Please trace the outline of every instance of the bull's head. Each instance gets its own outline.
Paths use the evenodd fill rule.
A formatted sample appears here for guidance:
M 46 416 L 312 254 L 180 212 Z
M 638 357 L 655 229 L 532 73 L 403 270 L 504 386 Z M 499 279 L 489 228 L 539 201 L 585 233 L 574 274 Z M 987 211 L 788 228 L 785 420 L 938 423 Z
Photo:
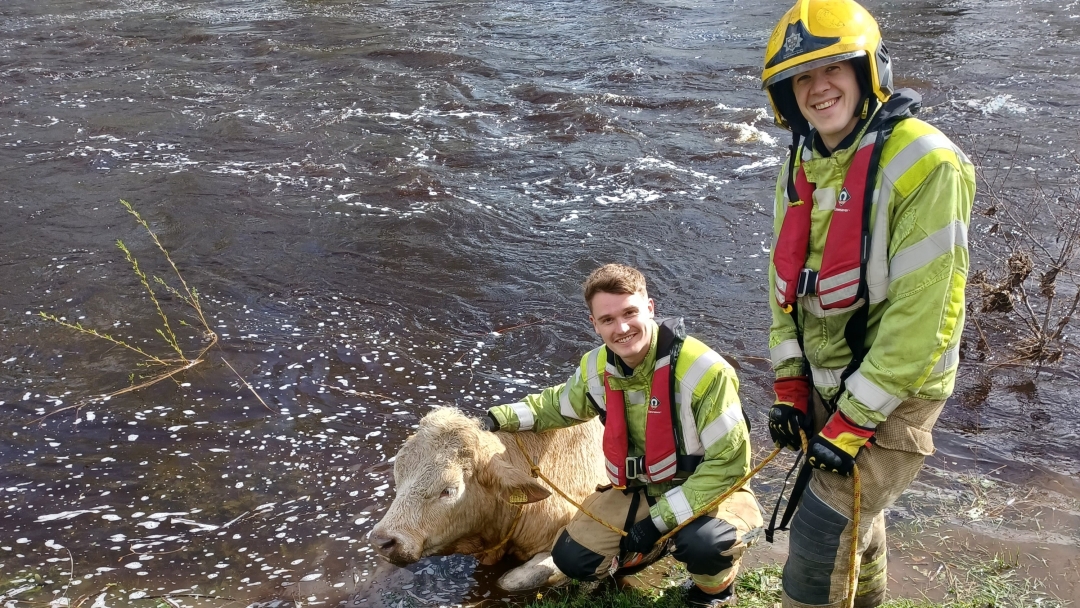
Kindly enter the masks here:
M 531 478 L 528 468 L 513 465 L 504 445 L 494 434 L 481 430 L 477 422 L 452 409 L 438 409 L 423 418 L 416 433 L 409 438 L 396 456 L 394 471 L 396 495 L 386 514 L 371 532 L 370 539 L 377 552 L 397 564 L 408 564 L 430 555 L 457 553 L 471 554 L 483 551 L 486 540 L 501 532 L 490 529 L 509 508 L 510 498 L 534 502 L 546 498 L 551 492 Z

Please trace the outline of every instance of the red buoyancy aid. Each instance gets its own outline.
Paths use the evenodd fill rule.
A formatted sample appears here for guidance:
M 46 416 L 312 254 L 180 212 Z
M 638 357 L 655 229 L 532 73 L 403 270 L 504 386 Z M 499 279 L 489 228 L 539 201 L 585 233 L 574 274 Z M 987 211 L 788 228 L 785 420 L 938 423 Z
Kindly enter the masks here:
M 678 463 L 673 404 L 674 361 L 678 351 L 675 347 L 685 337 L 681 318 L 671 328 L 667 322 L 660 325 L 657 346 L 657 356 L 651 382 L 651 391 L 645 427 L 646 440 L 644 464 L 644 470 L 633 474 L 643 473 L 649 482 L 656 483 L 670 480 L 675 476 Z M 614 486 L 621 488 L 627 485 L 627 458 L 629 441 L 623 391 L 612 389 L 609 380 L 611 374 L 605 370 L 604 379 L 606 410 L 603 444 L 608 478 Z
M 855 304 L 862 272 L 861 251 L 863 224 L 866 186 L 874 150 L 874 133 L 869 133 L 870 137 L 864 137 L 846 174 L 831 217 L 822 258 L 821 269 L 817 272 L 815 284 L 804 286 L 803 294 L 816 293 L 823 309 L 843 308 Z M 804 271 L 809 246 L 814 185 L 808 181 L 800 163 L 794 182 L 799 201 L 789 201 L 773 256 L 776 289 L 774 295 L 780 307 L 788 311 L 800 294 L 800 280 L 805 282 Z

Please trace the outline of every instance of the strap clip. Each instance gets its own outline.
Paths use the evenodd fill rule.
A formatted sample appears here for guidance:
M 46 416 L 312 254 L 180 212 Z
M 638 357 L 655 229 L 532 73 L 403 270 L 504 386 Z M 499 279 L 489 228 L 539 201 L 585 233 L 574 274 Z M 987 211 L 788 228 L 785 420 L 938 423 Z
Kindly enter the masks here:
M 644 457 L 640 456 L 635 457 L 626 457 L 625 464 L 626 476 L 627 480 L 636 479 L 644 472 Z
M 800 273 L 798 281 L 796 297 L 801 297 L 807 295 L 816 294 L 816 289 L 818 276 L 818 272 L 808 268 L 803 268 Z

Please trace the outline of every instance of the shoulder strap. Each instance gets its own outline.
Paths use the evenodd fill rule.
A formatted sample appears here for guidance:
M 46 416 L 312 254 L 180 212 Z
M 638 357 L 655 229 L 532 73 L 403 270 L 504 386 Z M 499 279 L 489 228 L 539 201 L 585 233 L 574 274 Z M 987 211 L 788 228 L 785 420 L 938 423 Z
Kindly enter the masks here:
M 686 336 L 684 321 L 682 317 L 662 319 L 658 324 L 659 328 L 657 344 L 657 360 L 670 354 L 670 368 L 669 397 L 671 405 L 670 412 L 672 420 L 672 428 L 676 435 L 676 448 L 679 455 L 684 454 L 682 443 L 678 441 L 677 431 L 680 427 L 677 410 L 678 405 L 675 399 L 676 373 L 676 363 Z
M 848 320 L 844 330 L 844 338 L 853 356 L 841 375 L 839 389 L 833 397 L 826 405 L 830 411 L 835 411 L 840 397 L 845 391 L 846 380 L 861 366 L 867 351 L 865 340 L 867 332 L 870 302 L 870 297 L 867 279 L 867 266 L 870 255 L 872 231 L 871 226 L 871 210 L 875 205 L 873 194 L 876 187 L 876 179 L 880 169 L 880 161 L 884 145 L 897 123 L 908 116 L 898 116 L 887 120 L 882 124 L 877 126 L 877 134 L 871 155 L 865 187 L 862 223 L 862 233 L 860 237 L 860 280 L 856 299 L 863 298 L 863 303 Z

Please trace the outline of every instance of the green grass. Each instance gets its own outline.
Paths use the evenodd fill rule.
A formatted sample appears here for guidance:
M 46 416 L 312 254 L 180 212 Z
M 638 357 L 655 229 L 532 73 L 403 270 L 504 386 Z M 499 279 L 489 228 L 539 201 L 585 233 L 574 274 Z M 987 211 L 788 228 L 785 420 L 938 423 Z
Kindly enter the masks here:
M 949 590 L 949 598 L 941 602 L 900 598 L 887 601 L 881 608 L 1062 608 L 1068 604 L 1041 591 L 1038 582 L 1018 577 L 1010 560 L 996 558 L 988 562 L 970 564 L 959 578 L 955 579 Z M 686 577 L 685 573 L 671 572 L 670 587 L 618 587 L 611 579 L 593 584 L 575 583 L 538 593 L 536 598 L 520 604 L 529 608 L 678 608 L 685 606 L 685 590 L 679 585 Z M 739 608 L 772 608 L 780 606 L 781 598 L 780 584 L 782 568 L 778 565 L 770 565 L 743 573 L 738 578 L 736 586 Z

